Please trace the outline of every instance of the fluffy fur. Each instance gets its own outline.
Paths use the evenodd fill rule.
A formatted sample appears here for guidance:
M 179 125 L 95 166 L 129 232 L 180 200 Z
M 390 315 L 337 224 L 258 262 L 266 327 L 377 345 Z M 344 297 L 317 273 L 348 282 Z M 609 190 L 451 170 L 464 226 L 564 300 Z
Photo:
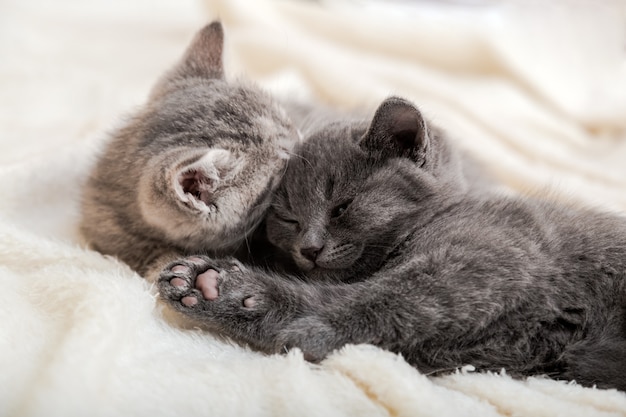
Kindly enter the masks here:
M 621 217 L 530 199 L 503 197 L 466 187 L 445 137 L 430 128 L 412 103 L 392 97 L 383 102 L 365 130 L 362 124 L 330 124 L 313 133 L 290 163 L 267 218 L 268 239 L 290 255 L 309 282 L 250 268 L 229 259 L 218 260 L 202 257 L 180 260 L 164 270 L 159 281 L 161 293 L 175 308 L 236 339 L 269 354 L 298 346 L 314 362 L 347 343 L 370 343 L 402 354 L 407 361 L 426 373 L 450 370 L 469 364 L 483 371 L 504 368 L 516 375 L 546 374 L 557 379 L 574 379 L 582 384 L 626 389 L 626 220 Z

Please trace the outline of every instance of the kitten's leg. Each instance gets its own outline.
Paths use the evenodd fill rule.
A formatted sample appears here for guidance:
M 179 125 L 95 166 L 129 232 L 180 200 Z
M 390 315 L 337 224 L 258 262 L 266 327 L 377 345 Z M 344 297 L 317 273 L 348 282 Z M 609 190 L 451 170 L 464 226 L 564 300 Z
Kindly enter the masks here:
M 347 343 L 374 343 L 383 346 L 385 340 L 397 341 L 398 335 L 394 325 L 389 326 L 382 316 L 394 319 L 401 311 L 387 311 L 385 315 L 381 315 L 376 302 L 372 303 L 372 298 L 379 299 L 393 308 L 388 301 L 389 295 L 374 283 L 348 284 L 309 284 L 245 266 L 232 259 L 213 260 L 204 256 L 195 256 L 176 261 L 163 270 L 158 281 L 161 296 L 177 310 L 200 321 L 205 325 L 253 348 L 269 353 L 283 352 L 293 347 L 301 348 L 308 360 L 322 360 L 327 354 Z M 408 323 L 397 323 L 402 326 Z
M 591 343 L 581 342 L 567 348 L 562 359 L 567 365 L 565 376 L 569 379 L 573 379 L 582 384 L 589 386 L 596 385 L 601 388 L 617 388 L 626 392 L 626 340 L 613 340 L 609 335 L 599 341 Z
M 177 310 L 201 322 L 208 327 L 264 352 L 271 353 L 283 351 L 284 347 L 279 340 L 279 334 L 302 314 L 309 310 L 315 303 L 316 294 L 306 292 L 306 287 L 296 281 L 290 282 L 268 273 L 245 266 L 233 258 L 215 260 L 205 256 L 199 255 L 180 259 L 170 264 L 162 271 L 158 280 L 159 294 Z
M 466 278 L 466 290 L 459 292 L 448 285 L 457 272 L 454 268 L 433 279 L 419 268 L 381 272 L 356 283 L 307 283 L 242 265 L 231 259 L 213 260 L 201 255 L 176 261 L 163 270 L 158 281 L 162 297 L 180 312 L 200 320 L 209 327 L 263 352 L 279 353 L 294 347 L 300 348 L 307 359 L 317 361 L 346 344 L 370 343 L 403 354 L 407 360 L 421 369 L 452 368 L 471 363 L 485 369 L 505 367 L 526 374 L 525 369 L 533 369 L 560 355 L 563 344 L 562 332 L 552 336 L 549 330 L 552 322 L 557 323 L 560 316 L 539 297 L 531 309 L 518 311 L 507 320 L 493 320 L 506 314 L 505 306 L 514 303 L 508 299 L 510 291 L 492 292 L 490 297 L 477 296 L 483 289 L 481 280 Z M 595 381 L 587 369 L 601 363 L 612 363 L 618 373 L 612 377 L 616 386 L 623 386 L 622 367 L 616 366 L 624 357 L 616 354 L 623 345 L 616 345 L 603 354 L 589 357 L 567 376 L 586 377 L 586 382 Z M 507 285 L 519 293 L 523 288 Z M 443 344 L 428 345 L 433 340 Z M 569 341 L 574 335 L 565 336 Z

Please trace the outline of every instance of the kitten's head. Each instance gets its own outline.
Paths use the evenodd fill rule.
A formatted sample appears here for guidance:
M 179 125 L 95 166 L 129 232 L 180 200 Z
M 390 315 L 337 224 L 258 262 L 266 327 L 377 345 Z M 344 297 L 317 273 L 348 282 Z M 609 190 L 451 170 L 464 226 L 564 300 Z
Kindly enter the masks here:
M 222 61 L 223 35 L 221 24 L 215 21 L 197 34 L 180 62 L 160 80 L 153 90 L 147 106 L 121 133 L 138 141 L 135 155 L 130 156 L 129 163 L 143 164 L 138 186 L 138 204 L 143 220 L 168 242 L 193 250 L 202 249 L 219 250 L 236 246 L 264 215 L 272 191 L 278 183 L 292 148 L 299 140 L 297 131 L 292 126 L 283 110 L 270 96 L 254 86 L 241 81 L 227 81 L 224 76 Z
M 270 242 L 289 253 L 298 267 L 309 277 L 345 280 L 359 280 L 362 274 L 378 269 L 385 260 L 420 222 L 425 222 L 442 202 L 438 198 L 443 190 L 450 190 L 454 182 L 452 172 L 457 170 L 442 139 L 429 128 L 415 106 L 405 100 L 392 97 L 382 102 L 368 126 L 334 124 L 324 127 L 308 137 L 290 161 L 285 175 L 275 194 L 267 219 L 267 232 Z
M 223 31 L 220 23 L 214 22 L 198 32 L 180 61 L 158 81 L 151 93 L 148 102 L 111 135 L 101 153 L 83 191 L 81 232 L 92 247 L 103 253 L 115 255 L 141 273 L 146 272 L 154 258 L 168 251 L 232 253 L 262 218 L 269 203 L 271 193 L 280 180 L 293 146 L 299 142 L 299 135 L 280 106 L 268 95 L 253 85 L 240 81 L 226 81 L 222 63 Z

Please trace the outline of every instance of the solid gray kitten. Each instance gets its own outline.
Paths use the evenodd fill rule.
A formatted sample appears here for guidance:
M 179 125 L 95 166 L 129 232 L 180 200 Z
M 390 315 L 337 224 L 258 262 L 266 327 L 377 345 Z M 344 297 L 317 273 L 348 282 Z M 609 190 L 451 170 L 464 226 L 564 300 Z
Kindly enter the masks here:
M 451 370 L 470 363 L 480 370 L 506 370 L 516 376 L 543 374 L 559 379 L 573 379 L 583 384 L 626 389 L 626 218 L 529 198 L 499 196 L 466 187 L 445 138 L 429 127 L 413 104 L 394 97 L 382 103 L 370 123 L 335 123 L 311 133 L 289 165 L 266 219 L 268 239 L 293 257 L 307 281 L 246 266 L 231 259 L 216 260 L 201 256 L 177 260 L 162 272 L 159 281 L 160 294 L 176 309 L 222 333 L 263 352 L 278 353 L 294 347 L 300 348 L 308 359 L 319 360 L 347 343 L 370 343 L 398 353 L 424 373 Z
M 222 65 L 223 31 L 220 22 L 214 22 L 198 32 L 179 63 L 161 79 L 153 89 L 146 104 L 121 128 L 114 132 L 101 155 L 84 191 L 82 231 L 91 246 L 103 253 L 117 256 L 141 274 L 150 276 L 167 262 L 188 253 L 232 254 L 263 218 L 272 191 L 285 168 L 289 152 L 298 140 L 298 135 L 282 109 L 270 96 L 251 84 L 240 81 L 231 82 L 225 79 Z

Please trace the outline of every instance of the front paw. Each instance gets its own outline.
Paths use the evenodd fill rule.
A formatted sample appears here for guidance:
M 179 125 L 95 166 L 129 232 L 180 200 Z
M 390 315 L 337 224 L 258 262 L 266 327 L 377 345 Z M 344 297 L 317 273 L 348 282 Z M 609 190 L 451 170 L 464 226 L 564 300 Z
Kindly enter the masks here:
M 343 344 L 338 340 L 337 335 L 333 328 L 317 317 L 304 317 L 295 321 L 280 331 L 276 339 L 278 351 L 288 351 L 294 348 L 298 348 L 302 351 L 304 359 L 310 362 L 317 363 L 321 361 L 336 349 L 340 348 Z
M 167 266 L 161 273 L 157 282 L 161 296 L 178 310 L 190 315 L 199 316 L 206 318 L 221 311 L 225 313 L 229 310 L 234 310 L 253 307 L 257 302 L 253 294 L 246 294 L 242 291 L 245 287 L 245 276 L 248 272 L 247 268 L 235 259 L 225 259 L 215 260 L 205 256 L 191 256 L 174 262 Z

